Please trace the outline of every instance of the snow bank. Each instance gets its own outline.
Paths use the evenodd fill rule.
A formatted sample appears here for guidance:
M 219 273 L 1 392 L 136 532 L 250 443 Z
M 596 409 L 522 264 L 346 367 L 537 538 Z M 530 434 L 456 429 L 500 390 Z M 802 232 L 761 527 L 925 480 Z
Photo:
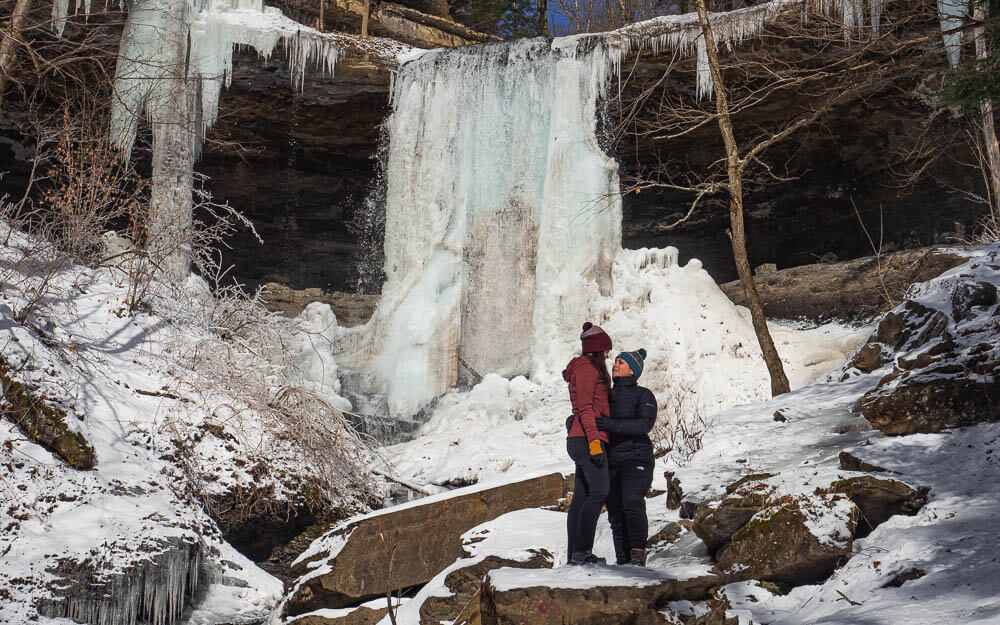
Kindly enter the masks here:
M 0 354 L 7 375 L 65 414 L 67 428 L 82 435 L 95 450 L 98 465 L 91 471 L 74 470 L 29 439 L 9 420 L 0 421 L 0 528 L 0 622 L 19 625 L 38 615 L 62 613 L 100 623 L 133 623 L 137 617 L 168 622 L 177 614 L 197 579 L 207 595 L 188 620 L 194 624 L 263 619 L 281 597 L 282 583 L 264 572 L 226 543 L 202 502 L 234 493 L 270 492 L 270 505 L 297 506 L 301 484 L 315 478 L 315 469 L 299 450 L 246 402 L 248 394 L 288 377 L 264 377 L 280 369 L 234 343 L 227 343 L 205 328 L 205 294 L 155 285 L 149 312 L 126 313 L 126 285 L 117 269 L 90 269 L 69 264 L 50 276 L 46 286 L 31 271 L 39 266 L 38 246 L 16 231 L 9 246 L 0 248 L 0 329 Z M 203 374 L 205 362 L 253 367 L 265 378 L 228 386 Z M 94 583 L 108 582 L 110 600 L 88 603 L 85 594 L 63 600 L 63 594 L 86 582 L 90 574 Z M 321 334 L 331 319 L 315 309 L 301 321 Z M 347 509 L 363 509 L 363 503 L 354 500 L 358 493 L 346 488 L 337 496 Z M 35 309 L 25 312 L 34 288 L 43 295 Z M 196 556 L 180 558 L 179 545 L 184 544 Z M 234 381 L 236 371 L 215 372 Z

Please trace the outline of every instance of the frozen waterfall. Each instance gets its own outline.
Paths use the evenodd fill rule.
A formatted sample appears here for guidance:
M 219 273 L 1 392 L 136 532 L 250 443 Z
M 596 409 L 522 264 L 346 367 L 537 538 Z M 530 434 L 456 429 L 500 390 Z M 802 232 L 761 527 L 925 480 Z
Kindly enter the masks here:
M 491 372 L 511 377 L 564 363 L 596 296 L 610 292 L 611 263 L 620 247 L 621 212 L 616 163 L 601 150 L 596 135 L 596 110 L 619 54 L 598 37 L 575 37 L 549 41 L 538 39 L 433 51 L 403 65 L 393 87 L 394 110 L 390 118 L 385 231 L 385 284 L 378 309 L 366 328 L 368 347 L 354 357 L 370 367 L 373 387 L 386 394 L 391 415 L 411 416 L 461 378 L 473 379 Z

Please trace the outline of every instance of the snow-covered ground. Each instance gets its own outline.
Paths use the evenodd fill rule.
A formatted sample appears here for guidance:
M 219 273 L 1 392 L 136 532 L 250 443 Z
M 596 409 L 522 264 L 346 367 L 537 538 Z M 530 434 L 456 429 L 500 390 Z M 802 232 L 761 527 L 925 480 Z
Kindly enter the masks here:
M 73 603 L 76 617 L 130 623 L 129 602 L 146 589 L 177 609 L 192 559 L 204 562 L 199 591 L 207 593 L 201 609 L 189 615 L 190 623 L 238 622 L 262 618 L 279 600 L 283 586 L 226 543 L 199 500 L 241 491 L 251 498 L 256 487 L 273 505 L 294 504 L 321 469 L 276 424 L 252 408 L 254 393 L 275 394 L 294 377 L 255 353 L 269 347 L 265 342 L 239 348 L 240 331 L 227 342 L 210 329 L 209 318 L 230 315 L 250 323 L 244 309 L 217 307 L 195 280 L 187 290 L 164 290 L 133 315 L 126 311 L 127 286 L 121 272 L 67 264 L 49 273 L 45 247 L 15 232 L 9 245 L 0 248 L 0 370 L 8 379 L 25 385 L 33 397 L 65 411 L 67 428 L 84 436 L 96 454 L 95 470 L 75 470 L 26 437 L 8 418 L 0 421 L 0 623 L 18 625 L 36 617 L 39 599 L 58 596 L 57 588 L 89 576 L 123 583 L 110 591 L 121 599 L 120 610 L 101 614 L 98 606 Z M 327 311 L 311 309 L 298 322 L 306 332 L 286 336 L 287 369 L 302 368 L 301 389 L 320 388 L 327 370 L 312 345 L 335 320 Z M 348 509 L 364 510 L 360 488 L 339 494 L 339 503 Z M 27 295 L 42 295 L 37 307 L 24 316 Z M 157 575 L 136 571 L 154 561 L 164 565 Z M 182 543 L 199 547 L 191 559 L 176 549 Z M 325 398 L 331 403 L 342 402 L 328 386 Z M 243 368 L 259 375 L 241 378 Z M 6 225 L 0 225 L 0 238 L 7 235 Z M 365 480 L 361 472 L 349 479 Z
M 654 489 L 666 489 L 664 470 L 675 471 L 687 498 L 708 503 L 722 499 L 727 485 L 752 473 L 777 473 L 766 482 L 781 493 L 809 493 L 851 473 L 840 468 L 839 453 L 844 450 L 892 472 L 891 477 L 930 488 L 929 501 L 915 516 L 895 516 L 853 544 L 853 556 L 823 584 L 801 586 L 781 597 L 754 582 L 731 583 L 722 590 L 742 624 L 988 624 L 1000 624 L 1000 548 L 995 538 L 1000 509 L 1000 423 L 990 423 L 942 433 L 889 437 L 868 428 L 857 402 L 892 366 L 866 375 L 843 366 L 786 395 L 724 410 L 713 417 L 701 450 L 683 464 L 670 455 L 658 461 Z M 556 385 L 534 385 L 524 380 L 487 380 L 480 388 L 447 397 L 421 437 L 392 449 L 397 460 L 419 476 L 477 475 L 490 478 L 514 477 L 525 467 L 564 466 L 562 416 L 568 409 Z M 555 565 L 563 565 L 564 513 L 524 511 L 507 515 L 468 532 L 508 537 L 502 546 L 508 553 L 531 546 L 555 549 Z M 956 278 L 1000 283 L 1000 277 L 988 255 L 1000 255 L 1000 246 L 969 251 L 970 262 L 910 291 L 923 305 L 949 313 Z M 651 554 L 648 566 L 662 576 L 693 576 L 709 571 L 706 548 L 691 532 L 684 532 L 676 542 Z M 565 586 L 620 585 L 629 573 L 612 574 L 600 566 L 589 573 L 567 566 Z M 497 577 L 505 585 L 551 584 L 559 574 L 504 569 Z M 666 494 L 648 500 L 651 535 L 680 516 L 666 509 Z M 400 623 L 414 623 L 420 598 L 446 592 L 440 575 L 399 612 Z M 615 556 L 606 518 L 601 520 L 594 552 L 611 560 Z M 792 330 L 780 342 L 788 359 L 790 349 L 817 349 L 816 330 L 797 344 Z M 837 342 L 853 332 L 828 327 L 817 333 Z M 975 322 L 998 323 L 988 310 L 981 310 Z M 889 583 L 909 570 L 919 571 L 902 585 Z M 732 369 L 714 369 L 721 389 Z M 680 611 L 691 607 L 680 602 L 670 607 Z M 774 420 L 777 410 L 787 418 L 783 423 Z
M 648 355 L 640 383 L 651 389 L 659 402 L 661 427 L 666 430 L 682 421 L 694 427 L 723 420 L 722 410 L 764 399 L 769 395 L 769 380 L 746 309 L 732 304 L 696 259 L 682 267 L 675 264 L 676 250 L 641 250 L 622 250 L 614 266 L 614 293 L 597 301 L 598 323 L 610 334 L 615 346 L 611 358 L 619 351 L 646 348 Z M 417 483 L 455 486 L 484 481 L 503 480 L 543 469 L 564 470 L 571 468 L 565 450 L 565 418 L 572 412 L 561 370 L 566 363 L 560 362 L 528 379 L 520 376 L 509 380 L 492 374 L 470 390 L 453 390 L 440 398 L 430 418 L 415 439 L 384 450 L 400 476 Z M 771 329 L 793 389 L 807 385 L 841 363 L 871 331 L 871 327 L 850 327 L 833 322 L 816 328 L 793 322 L 772 322 Z

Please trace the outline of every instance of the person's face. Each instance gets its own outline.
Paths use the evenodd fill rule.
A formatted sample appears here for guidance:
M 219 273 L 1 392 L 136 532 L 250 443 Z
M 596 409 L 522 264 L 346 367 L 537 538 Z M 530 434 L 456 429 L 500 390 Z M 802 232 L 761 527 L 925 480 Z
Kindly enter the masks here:
M 613 365 L 612 372 L 612 377 L 625 377 L 633 375 L 630 365 L 627 362 L 620 358 L 616 358 Z

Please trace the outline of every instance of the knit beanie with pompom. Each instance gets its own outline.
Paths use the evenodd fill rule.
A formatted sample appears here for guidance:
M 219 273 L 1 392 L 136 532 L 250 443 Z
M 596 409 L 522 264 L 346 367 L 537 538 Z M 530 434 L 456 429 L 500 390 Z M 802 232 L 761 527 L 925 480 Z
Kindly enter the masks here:
M 647 353 L 645 349 L 641 348 L 637 350 L 629 352 L 622 352 L 616 357 L 621 359 L 628 363 L 632 371 L 633 375 L 637 378 L 641 375 L 644 367 L 644 363 Z
M 586 321 L 583 325 L 583 331 L 580 336 L 582 344 L 582 353 L 599 352 L 609 351 L 612 347 L 612 343 L 610 338 L 600 327 Z

